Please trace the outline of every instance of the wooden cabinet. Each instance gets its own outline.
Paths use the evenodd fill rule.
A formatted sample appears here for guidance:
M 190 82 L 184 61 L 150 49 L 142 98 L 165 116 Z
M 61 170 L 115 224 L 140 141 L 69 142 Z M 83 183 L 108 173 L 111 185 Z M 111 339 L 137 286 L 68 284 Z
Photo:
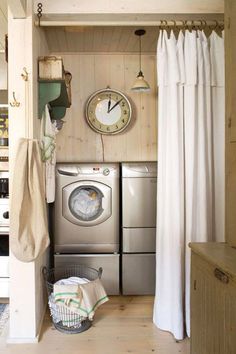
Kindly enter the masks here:
M 225 70 L 226 92 L 226 144 L 225 148 L 226 158 L 226 202 L 226 240 L 231 246 L 236 246 L 236 168 L 236 0 L 225 0 Z
M 192 251 L 191 274 L 191 354 L 236 354 L 236 250 L 223 243 L 203 243 L 201 244 L 191 244 Z

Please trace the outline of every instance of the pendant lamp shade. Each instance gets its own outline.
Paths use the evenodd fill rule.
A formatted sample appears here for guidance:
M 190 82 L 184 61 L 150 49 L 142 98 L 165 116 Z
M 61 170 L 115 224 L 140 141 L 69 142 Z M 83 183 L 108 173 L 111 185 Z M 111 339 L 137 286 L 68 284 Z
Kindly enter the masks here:
M 135 81 L 131 89 L 132 91 L 139 92 L 145 92 L 150 91 L 150 87 L 148 83 L 144 78 L 143 71 L 142 73 L 141 66 L 141 36 L 145 34 L 146 32 L 145 30 L 141 29 L 135 31 L 135 35 L 139 36 L 139 72 Z

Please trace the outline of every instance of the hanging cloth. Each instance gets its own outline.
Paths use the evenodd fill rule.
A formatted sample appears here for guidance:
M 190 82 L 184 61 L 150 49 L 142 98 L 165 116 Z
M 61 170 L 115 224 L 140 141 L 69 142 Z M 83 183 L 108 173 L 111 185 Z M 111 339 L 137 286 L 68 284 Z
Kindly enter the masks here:
M 33 140 L 22 138 L 19 141 L 16 157 L 12 185 L 12 195 L 10 213 L 10 227 L 11 231 L 10 246 L 11 250 L 17 259 L 24 262 L 29 262 L 34 260 L 42 254 L 47 248 L 49 244 L 49 239 L 47 222 L 45 198 L 44 175 L 44 167 L 41 161 L 41 154 L 39 144 L 37 140 Z
M 157 49 L 158 97 L 158 162 L 157 209 L 156 288 L 156 294 L 154 308 L 154 323 L 161 329 L 172 332 L 175 338 L 179 340 L 184 339 L 185 333 L 190 334 L 190 250 L 188 246 L 189 242 L 204 242 L 216 240 L 213 230 L 217 227 L 217 216 L 222 224 L 220 228 L 221 232 L 224 216 L 223 209 L 220 203 L 223 197 L 224 183 L 223 172 L 224 138 L 220 130 L 224 124 L 224 95 L 223 88 L 224 84 L 223 41 L 213 31 L 209 42 L 203 31 L 186 30 L 185 35 L 180 31 L 177 42 L 172 32 L 169 39 L 165 30 L 160 32 Z M 216 154 L 220 149 L 220 162 L 216 162 Z M 216 199 L 216 187 L 220 190 L 221 196 Z M 216 107 L 220 108 L 216 114 Z
M 184 86 L 184 111 L 185 133 L 184 137 L 185 149 L 185 285 L 184 289 L 185 293 L 185 318 L 187 335 L 190 336 L 190 269 L 191 251 L 188 245 L 191 242 L 203 242 L 212 241 L 212 146 L 211 103 L 210 80 L 210 66 L 209 47 L 204 32 L 198 31 L 186 31 L 185 36 L 185 43 L 184 50 L 185 60 L 186 82 Z
M 158 42 L 157 55 L 157 59 L 158 63 L 157 68 L 161 68 L 158 78 L 158 180 L 157 193 L 158 197 L 157 206 L 157 214 L 156 279 L 156 292 L 153 321 L 160 329 L 171 331 L 177 339 L 183 338 L 184 333 L 182 324 L 184 320 L 183 314 L 184 264 L 183 250 L 184 244 L 184 177 L 183 173 L 184 169 L 183 146 L 183 87 L 181 84 L 183 72 L 183 51 L 183 36 L 180 34 L 177 42 L 172 31 L 169 39 L 166 31 L 161 31 Z
M 225 121 L 221 118 L 225 116 L 225 84 L 224 79 L 225 75 L 224 68 L 225 70 L 224 55 L 224 32 L 222 32 L 222 38 L 213 30 L 209 38 L 210 46 L 211 76 L 211 90 L 213 126 L 213 170 L 214 174 L 213 187 L 213 232 L 214 240 L 218 242 L 224 242 L 225 238 L 225 177 L 224 173 L 225 169 Z
M 47 203 L 53 203 L 55 200 L 55 178 L 56 156 L 56 135 L 58 131 L 56 121 L 52 122 L 51 120 L 48 106 L 46 105 L 43 112 L 41 120 L 41 137 L 40 135 L 41 147 L 42 161 L 45 162 L 45 167 L 46 171 L 45 175 L 46 193 L 46 197 Z

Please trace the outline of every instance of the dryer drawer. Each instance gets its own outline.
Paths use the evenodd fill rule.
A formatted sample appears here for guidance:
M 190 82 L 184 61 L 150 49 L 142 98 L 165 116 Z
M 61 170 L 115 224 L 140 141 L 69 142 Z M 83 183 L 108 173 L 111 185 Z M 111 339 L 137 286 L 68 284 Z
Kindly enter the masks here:
M 55 255 L 54 260 L 54 267 L 60 266 L 64 266 L 74 264 L 81 264 L 86 265 L 93 268 L 98 269 L 101 267 L 103 268 L 103 271 L 101 280 L 108 295 L 119 295 L 119 262 L 120 256 L 113 254 L 106 255 L 102 254 L 93 255 L 89 254 L 83 255 L 77 255 Z
M 143 253 L 148 252 L 146 253 L 155 252 L 156 250 L 156 228 L 123 228 L 122 235 L 123 233 L 123 252 L 126 253 L 139 253 L 137 252 Z
M 125 295 L 153 295 L 155 292 L 155 260 L 156 254 L 122 254 L 122 293 Z
M 157 180 L 154 176 L 153 178 L 122 178 L 122 209 L 123 227 L 131 227 L 135 228 L 140 227 L 156 227 L 156 209 L 157 187 Z

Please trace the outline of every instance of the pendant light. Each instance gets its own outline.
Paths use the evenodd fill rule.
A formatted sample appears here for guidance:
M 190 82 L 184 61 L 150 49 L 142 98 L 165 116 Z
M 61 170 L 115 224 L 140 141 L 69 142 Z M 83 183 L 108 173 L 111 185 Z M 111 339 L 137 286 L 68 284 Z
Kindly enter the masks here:
M 134 32 L 135 34 L 135 35 L 139 36 L 139 72 L 135 81 L 131 89 L 132 91 L 139 92 L 145 92 L 150 91 L 150 87 L 148 83 L 144 78 L 143 71 L 142 73 L 141 66 L 141 36 L 142 36 L 147 32 L 143 29 L 139 29 Z

